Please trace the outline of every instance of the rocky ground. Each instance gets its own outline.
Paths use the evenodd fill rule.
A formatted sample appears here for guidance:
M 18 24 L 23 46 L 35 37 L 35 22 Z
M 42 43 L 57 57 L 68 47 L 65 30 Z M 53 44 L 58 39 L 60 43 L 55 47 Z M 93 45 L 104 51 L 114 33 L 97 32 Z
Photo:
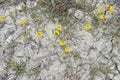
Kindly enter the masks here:
M 73 15 L 72 19 L 70 20 L 75 24 L 69 25 L 64 25 L 61 23 L 57 22 L 57 18 L 55 24 L 48 15 L 45 15 L 41 12 L 44 8 L 40 6 L 39 2 L 40 0 L 0 0 L 0 16 L 6 16 L 6 20 L 4 21 L 0 21 L 0 80 L 120 80 L 120 24 L 120 1 L 118 0 L 87 0 L 88 3 L 92 5 L 96 5 L 95 9 L 91 12 L 87 11 L 89 12 L 83 11 L 86 9 L 77 9 L 73 8 L 69 9 L 69 13 Z M 108 13 L 107 11 L 106 16 L 107 17 L 105 21 L 99 21 L 99 24 L 96 19 L 94 21 L 93 15 L 97 16 L 99 15 L 97 12 L 97 8 L 101 7 L 101 8 L 105 9 L 105 4 L 109 4 L 113 6 L 115 10 L 113 14 Z M 62 50 L 58 42 L 62 39 L 61 38 L 66 40 L 67 42 L 67 46 L 71 47 L 73 51 L 69 53 L 65 53 L 63 49 Z M 53 32 L 58 24 L 63 26 L 63 30 L 61 33 L 60 37 L 56 38 L 53 34 Z M 87 31 L 84 27 L 85 23 L 89 23 L 92 25 L 92 29 Z M 35 33 L 40 30 L 44 32 L 42 38 L 38 38 Z M 28 20 L 27 24 L 24 26 L 20 25 L 21 21 L 25 19 L 26 17 Z M 76 0 L 76 4 L 77 3 L 81 2 L 81 0 Z M 33 14 L 34 11 L 36 15 Z

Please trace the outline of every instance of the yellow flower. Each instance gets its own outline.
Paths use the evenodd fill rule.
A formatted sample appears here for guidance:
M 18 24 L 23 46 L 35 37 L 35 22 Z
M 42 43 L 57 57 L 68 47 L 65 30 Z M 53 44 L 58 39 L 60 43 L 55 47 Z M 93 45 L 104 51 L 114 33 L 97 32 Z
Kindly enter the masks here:
M 61 31 L 62 30 L 62 26 L 61 25 L 57 25 L 56 30 Z
M 56 37 L 60 35 L 58 34 L 60 34 L 58 30 L 55 30 L 53 34 L 55 35 L 53 36 L 57 36 Z
M 109 9 L 110 8 L 110 4 L 106 4 L 106 8 Z
M 67 42 L 63 40 L 62 40 L 58 43 L 60 43 L 60 46 L 65 46 Z
M 109 11 L 110 13 L 114 13 L 115 10 L 114 9 L 112 6 L 110 6 Z
M 21 36 L 21 39 L 25 39 L 26 37 L 25 33 L 24 35 L 23 33 Z
M 0 16 L 0 21 L 4 22 L 5 20 L 6 22 L 6 17 L 4 16 Z
M 100 14 L 104 13 L 102 11 L 102 8 L 98 8 L 98 13 Z
M 28 22 L 28 19 L 26 17 L 20 24 L 21 26 L 25 26 Z
M 68 47 L 67 47 L 63 50 L 66 52 L 71 52 L 72 50 L 72 48 Z
M 65 59 L 69 56 L 68 55 L 64 53 L 63 55 L 62 53 L 62 58 Z
M 105 20 L 106 18 L 107 17 L 103 14 L 102 13 L 99 17 L 100 19 Z
M 87 30 L 93 29 L 91 28 L 93 27 L 89 24 L 87 24 L 83 27 Z
M 36 34 L 37 37 L 39 38 L 43 37 L 43 32 L 42 31 L 38 31 Z

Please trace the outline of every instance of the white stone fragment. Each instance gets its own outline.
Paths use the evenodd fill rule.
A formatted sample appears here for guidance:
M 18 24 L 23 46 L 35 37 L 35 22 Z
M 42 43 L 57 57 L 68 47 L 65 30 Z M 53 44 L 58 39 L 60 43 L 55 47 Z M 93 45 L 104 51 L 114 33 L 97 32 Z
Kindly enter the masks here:
M 14 37 L 10 35 L 6 40 L 9 44 L 13 38 Z
M 81 19 L 83 16 L 84 15 L 82 11 L 78 10 L 76 11 L 75 12 L 75 16 L 76 18 Z

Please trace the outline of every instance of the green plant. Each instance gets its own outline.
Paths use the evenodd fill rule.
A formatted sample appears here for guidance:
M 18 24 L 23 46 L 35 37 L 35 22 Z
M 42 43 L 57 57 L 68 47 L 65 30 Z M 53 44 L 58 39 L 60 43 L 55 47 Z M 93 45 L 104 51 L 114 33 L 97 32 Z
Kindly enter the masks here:
M 92 23 L 94 26 L 98 26 L 100 23 L 99 19 L 95 16 L 94 15 L 92 19 Z
M 6 0 L 0 0 L 0 3 L 4 2 Z
M 91 3 L 90 5 L 86 0 L 79 0 L 76 4 L 76 6 L 77 8 L 83 10 L 81 11 L 89 12 L 93 11 L 96 7 L 96 5 L 92 6 L 91 7 Z
M 76 5 L 75 1 L 71 0 L 41 0 L 40 3 L 40 4 L 44 9 L 45 7 L 45 13 L 43 10 L 44 14 L 43 12 L 44 16 L 46 11 L 47 15 L 48 13 L 51 20 L 52 19 L 54 22 L 54 18 L 58 18 L 59 23 L 60 22 L 64 22 L 65 21 L 66 22 L 68 14 L 68 10 L 73 7 L 75 6 L 73 5 Z
M 76 60 L 82 59 L 82 57 L 81 57 L 79 52 L 72 51 L 74 52 L 71 52 L 73 59 Z
M 14 62 L 16 61 L 12 61 L 8 64 L 8 68 L 13 69 L 11 70 L 16 71 L 17 74 L 24 73 L 26 70 L 26 66 L 25 68 L 26 64 L 22 61 L 20 63 Z

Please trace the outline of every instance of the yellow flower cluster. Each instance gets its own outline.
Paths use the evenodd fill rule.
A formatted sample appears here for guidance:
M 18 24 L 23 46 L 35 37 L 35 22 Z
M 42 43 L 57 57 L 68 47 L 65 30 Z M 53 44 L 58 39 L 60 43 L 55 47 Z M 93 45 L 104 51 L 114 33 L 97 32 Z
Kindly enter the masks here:
M 24 40 L 26 37 L 25 33 L 24 35 L 23 33 L 21 36 L 21 40 L 22 38 Z
M 66 51 L 64 52 L 71 52 L 72 50 L 72 48 L 68 47 L 67 46 L 64 50 Z
M 85 24 L 84 28 L 87 30 L 93 29 L 92 28 L 91 24 L 87 24 L 89 23 Z
M 110 8 L 110 4 L 106 4 L 106 8 L 109 9 Z
M 38 31 L 37 33 L 36 31 L 36 35 L 38 38 L 42 38 L 43 36 L 43 32 L 42 31 Z
M 98 12 L 99 14 L 103 14 L 103 12 L 102 8 L 98 8 Z
M 0 16 L 0 20 L 1 22 L 5 22 L 7 20 L 5 16 Z
M 63 40 L 62 40 L 59 42 L 60 46 L 65 46 L 67 42 Z
M 105 20 L 106 18 L 107 17 L 103 14 L 102 14 L 98 17 L 102 20 Z
M 59 43 L 62 48 L 63 50 L 64 48 L 64 52 L 66 52 L 62 54 L 62 58 L 65 59 L 67 58 L 67 54 L 66 53 L 68 53 L 72 51 L 72 48 L 68 47 L 66 47 L 67 43 L 65 40 L 60 40 L 60 42 Z
M 98 8 L 98 13 L 100 14 L 99 18 L 102 20 L 105 20 L 106 18 L 105 14 L 103 12 L 102 8 Z
M 68 47 L 65 47 L 64 49 L 65 53 L 62 54 L 62 58 L 65 59 L 68 57 L 67 53 L 72 52 L 72 48 Z
M 59 44 L 64 51 L 65 53 L 62 54 L 62 58 L 65 59 L 67 58 L 67 54 L 65 54 L 72 51 L 72 48 L 65 46 L 67 45 L 67 41 L 63 40 L 61 40 L 60 39 Z M 57 37 L 61 34 L 60 33 L 63 29 L 64 28 L 60 25 L 57 25 L 53 33 L 55 37 Z
M 110 6 L 109 11 L 110 13 L 114 13 L 115 10 L 114 9 L 112 6 Z
M 65 59 L 69 56 L 65 53 L 63 53 L 62 56 L 63 59 Z
M 114 7 L 112 6 L 109 5 L 111 4 L 106 4 L 106 9 L 109 10 L 110 13 L 114 13 L 115 11 Z
M 60 44 L 61 47 L 64 47 L 64 51 L 67 52 L 71 52 L 72 50 L 72 48 L 68 47 L 66 47 L 67 43 L 65 40 L 60 40 L 59 44 Z
M 53 34 L 54 34 L 55 37 L 58 37 L 60 34 L 61 33 L 57 30 L 55 30 Z
M 60 35 L 60 31 L 62 31 L 63 27 L 61 25 L 57 25 L 54 32 L 53 33 L 55 37 L 58 37 Z
M 106 18 L 106 16 L 103 11 L 102 8 L 98 8 L 98 13 L 100 14 L 99 18 L 102 20 L 105 20 Z M 106 10 L 110 12 L 110 13 L 114 13 L 115 12 L 114 7 L 109 4 L 106 4 Z
M 26 18 L 22 20 L 20 24 L 21 26 L 25 26 L 28 22 L 28 19 Z
M 63 27 L 61 25 L 57 25 L 56 30 L 61 31 L 62 31 Z

